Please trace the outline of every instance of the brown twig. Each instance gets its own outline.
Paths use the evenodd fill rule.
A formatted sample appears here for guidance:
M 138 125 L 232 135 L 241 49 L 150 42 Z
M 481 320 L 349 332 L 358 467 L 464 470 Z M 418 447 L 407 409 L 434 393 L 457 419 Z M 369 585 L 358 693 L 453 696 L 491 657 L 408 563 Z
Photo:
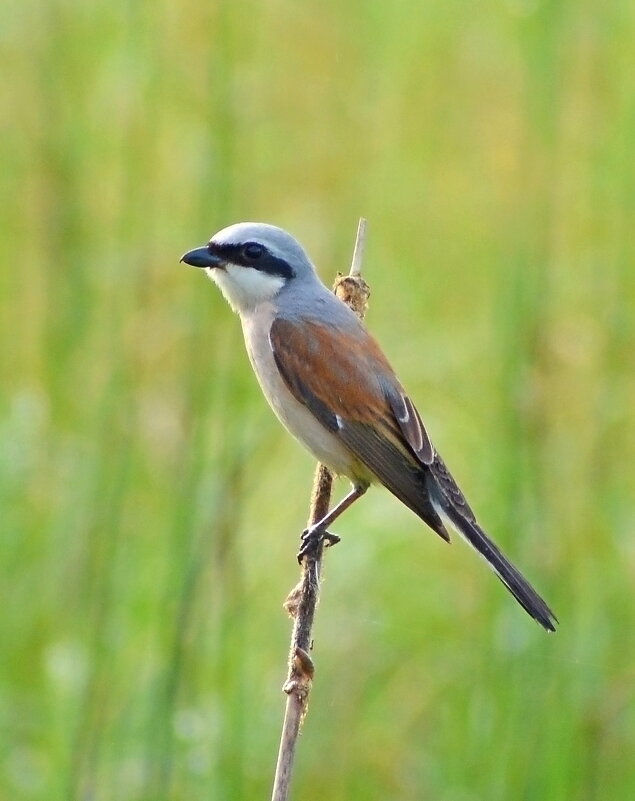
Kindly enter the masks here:
M 286 706 L 271 801 L 287 801 L 288 797 L 298 735 L 308 707 L 308 701 L 314 673 L 314 666 L 311 658 L 313 621 L 319 597 L 324 543 L 320 544 L 303 558 L 301 579 L 286 600 L 285 607 L 294 620 L 289 657 L 288 674 L 283 689 L 287 696 Z M 338 274 L 334 286 L 334 292 L 362 318 L 365 313 L 370 292 L 369 287 L 361 277 L 361 265 L 366 236 L 366 219 L 360 218 L 350 272 L 346 276 Z M 329 510 L 333 477 L 328 468 L 318 463 L 315 474 L 311 499 L 308 526 L 313 525 L 323 518 Z

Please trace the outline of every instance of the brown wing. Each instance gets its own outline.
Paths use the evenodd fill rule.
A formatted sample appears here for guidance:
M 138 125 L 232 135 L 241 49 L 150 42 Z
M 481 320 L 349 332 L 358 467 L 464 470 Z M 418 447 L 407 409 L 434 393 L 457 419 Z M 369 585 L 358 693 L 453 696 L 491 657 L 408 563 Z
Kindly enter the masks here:
M 399 499 L 421 517 L 444 538 L 449 538 L 429 499 L 423 467 L 434 460 L 434 450 L 414 406 L 404 393 L 388 362 L 375 341 L 361 325 L 335 338 L 333 328 L 317 322 L 305 322 L 301 325 L 278 317 L 272 325 L 269 338 L 276 363 L 285 382 L 296 399 L 307 407 L 328 430 L 337 436 L 364 465 Z

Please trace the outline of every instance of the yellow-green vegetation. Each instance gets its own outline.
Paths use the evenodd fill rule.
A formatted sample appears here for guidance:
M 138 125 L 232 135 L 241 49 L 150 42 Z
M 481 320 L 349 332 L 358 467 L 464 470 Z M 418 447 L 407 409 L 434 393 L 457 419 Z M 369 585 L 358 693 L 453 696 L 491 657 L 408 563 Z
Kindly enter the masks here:
M 326 558 L 327 577 L 316 629 L 316 681 L 294 780 L 296 799 L 313 800 L 559 801 L 635 798 L 635 521 L 633 488 L 635 381 L 634 93 L 635 11 L 632 3 L 529 0 L 473 3 L 440 1 L 258 2 L 7 0 L 1 12 L 2 88 L 0 93 L 1 501 L 0 797 L 13 800 L 178 801 L 268 798 L 279 733 L 289 627 L 280 606 L 298 574 L 294 556 L 306 513 L 314 464 L 280 428 L 260 396 L 243 351 L 238 321 L 203 274 L 179 264 L 179 255 L 231 221 L 260 220 L 282 225 L 304 242 L 327 282 L 348 265 L 359 214 L 370 219 L 365 275 L 373 291 L 368 320 L 422 412 L 435 442 L 489 531 L 550 602 L 562 621 L 558 634 L 546 636 L 462 542 L 448 548 L 384 490 L 372 490 L 336 527 L 343 540 Z

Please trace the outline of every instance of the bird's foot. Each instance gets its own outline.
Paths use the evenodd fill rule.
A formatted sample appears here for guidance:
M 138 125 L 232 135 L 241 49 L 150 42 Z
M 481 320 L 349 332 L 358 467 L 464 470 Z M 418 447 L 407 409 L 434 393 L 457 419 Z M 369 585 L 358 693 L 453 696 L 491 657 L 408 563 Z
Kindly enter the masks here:
M 297 555 L 298 563 L 302 564 L 303 559 L 308 556 L 315 557 L 319 547 L 323 542 L 325 547 L 331 547 L 340 542 L 340 537 L 318 527 L 313 526 L 304 530 L 301 536 L 302 545 Z

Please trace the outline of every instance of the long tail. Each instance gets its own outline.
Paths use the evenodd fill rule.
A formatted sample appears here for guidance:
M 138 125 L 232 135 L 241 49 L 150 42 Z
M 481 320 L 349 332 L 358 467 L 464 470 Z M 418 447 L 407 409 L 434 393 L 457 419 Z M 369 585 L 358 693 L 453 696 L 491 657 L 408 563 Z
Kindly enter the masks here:
M 432 466 L 427 482 L 432 502 L 438 514 L 449 521 L 454 529 L 479 553 L 483 556 L 502 582 L 528 614 L 544 627 L 548 631 L 555 631 L 555 625 L 558 621 L 554 613 L 519 571 L 505 556 L 477 523 L 470 509 L 444 464 L 439 460 L 438 466 Z

